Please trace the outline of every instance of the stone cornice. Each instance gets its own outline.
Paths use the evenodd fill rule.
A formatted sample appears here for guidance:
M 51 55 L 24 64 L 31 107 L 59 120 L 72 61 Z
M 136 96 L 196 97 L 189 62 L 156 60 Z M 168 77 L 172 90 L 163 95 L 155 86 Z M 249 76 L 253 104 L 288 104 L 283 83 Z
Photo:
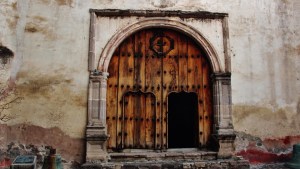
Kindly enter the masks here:
M 222 19 L 229 16 L 228 15 L 227 13 L 218 13 L 203 11 L 187 11 L 173 10 L 175 11 L 167 10 L 129 10 L 109 9 L 90 9 L 90 13 L 94 13 L 98 16 L 109 17 L 124 17 L 129 16 L 148 17 L 173 17 L 188 18 L 192 18 L 211 19 Z

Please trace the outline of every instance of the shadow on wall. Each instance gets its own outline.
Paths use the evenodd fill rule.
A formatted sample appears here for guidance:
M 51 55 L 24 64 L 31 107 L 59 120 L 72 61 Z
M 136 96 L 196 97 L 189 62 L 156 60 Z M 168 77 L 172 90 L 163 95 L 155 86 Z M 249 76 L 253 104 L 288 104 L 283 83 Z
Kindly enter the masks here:
M 12 51 L 6 47 L 1 45 L 0 46 L 0 61 L 2 66 L 4 66 L 9 63 L 11 59 L 12 59 L 14 55 Z
M 298 136 L 289 136 L 278 138 L 267 138 L 263 140 L 258 137 L 253 136 L 242 132 L 238 132 L 236 133 L 237 137 L 235 142 L 236 148 L 236 155 L 242 156 L 253 164 L 268 163 L 286 162 L 290 160 L 292 156 L 292 154 L 293 148 L 292 150 L 293 145 L 299 143 L 300 141 L 300 135 Z
M 0 122 L 6 122 L 12 118 L 10 115 L 6 114 L 4 114 L 4 110 L 6 110 L 10 108 L 13 103 L 16 103 L 20 101 L 22 99 L 21 98 L 13 96 L 14 94 L 13 92 L 14 88 L 14 82 L 12 83 L 10 83 L 9 75 L 9 67 L 10 63 L 14 56 L 14 53 L 8 48 L 0 44 L 0 91 Z M 9 97 L 8 99 L 8 95 L 13 97 Z

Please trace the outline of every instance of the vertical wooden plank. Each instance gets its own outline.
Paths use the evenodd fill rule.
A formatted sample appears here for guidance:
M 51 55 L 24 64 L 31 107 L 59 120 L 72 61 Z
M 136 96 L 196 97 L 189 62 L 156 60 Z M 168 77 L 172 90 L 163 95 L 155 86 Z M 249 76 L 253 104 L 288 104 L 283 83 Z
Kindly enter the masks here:
M 133 115 L 132 125 L 133 127 L 132 133 L 133 131 L 133 144 L 132 142 L 133 147 L 131 148 L 139 148 L 140 131 L 140 120 L 139 120 L 141 113 L 141 95 L 136 93 L 134 93 L 133 98 L 134 96 L 134 100 Z
M 153 92 L 154 91 L 153 80 L 152 75 L 153 77 L 152 68 L 152 59 L 153 51 L 150 50 L 150 43 L 149 41 L 152 36 L 152 34 L 149 30 L 144 34 L 145 36 L 145 47 L 146 45 L 145 52 L 145 62 L 147 63 L 145 66 L 145 91 L 150 92 L 150 91 Z M 149 147 L 150 148 L 154 149 L 155 147 L 154 142 L 152 143 L 149 141 L 155 140 L 155 133 L 151 133 L 151 127 L 156 127 L 151 125 L 152 123 L 152 121 L 151 108 L 147 106 L 147 110 L 147 115 L 146 115 L 148 119 L 147 123 L 146 136 L 149 138 L 147 139 L 146 137 L 147 144 Z M 149 101 L 148 100 L 147 105 L 150 103 L 151 105 L 151 101 Z
M 122 126 L 121 128 L 122 132 L 121 130 L 122 136 L 122 149 L 127 148 L 129 147 L 128 136 L 127 129 L 129 118 L 129 113 L 130 115 L 129 111 L 131 111 L 131 102 L 130 98 L 131 99 L 130 95 L 124 95 L 122 98 L 122 116 L 123 114 L 122 120 L 122 124 L 121 122 Z
M 108 133 L 110 137 L 108 141 L 108 146 L 107 144 L 108 149 L 116 148 L 117 147 L 116 143 L 117 135 L 116 131 L 117 119 L 118 109 L 117 111 L 118 105 L 118 100 L 115 98 L 118 98 L 118 90 L 116 86 L 117 86 L 118 82 L 118 77 L 119 65 L 118 67 L 119 61 L 119 49 L 117 49 L 114 54 L 111 60 L 108 68 L 109 76 L 107 84 L 108 89 L 107 94 L 107 118 L 106 116 Z
M 180 91 L 184 90 L 187 91 L 187 71 L 188 67 L 187 66 L 188 50 L 187 46 L 188 44 L 187 39 L 184 35 L 180 35 L 178 39 L 178 40 L 182 47 L 178 48 L 179 62 L 179 83 L 178 90 Z
M 126 55 L 126 44 L 128 40 L 126 42 L 126 40 L 120 45 L 119 50 L 120 50 L 119 63 L 119 77 L 118 75 L 119 80 L 117 85 L 114 87 L 117 87 L 118 91 L 118 106 L 117 111 L 118 109 L 117 120 L 117 147 L 118 149 L 122 149 L 123 147 L 123 140 L 124 134 L 122 130 L 124 121 L 123 116 L 124 115 L 123 104 L 124 100 L 122 100 L 123 95 L 126 91 L 126 90 L 123 83 L 126 82 L 126 78 L 128 78 L 128 69 L 127 71 L 128 63 L 128 59 Z
M 203 94 L 204 116 L 203 136 L 203 140 L 206 145 L 208 144 L 209 138 L 211 133 L 212 121 L 212 103 L 211 92 L 210 88 L 211 88 L 210 82 L 209 78 L 210 80 L 209 74 L 210 76 L 210 68 L 208 62 L 206 61 L 208 60 L 203 58 L 202 60 L 203 76 Z M 205 59 L 205 63 L 204 61 Z
M 135 119 L 134 114 L 135 108 L 134 110 L 136 98 L 131 94 L 129 94 L 124 101 L 124 137 L 124 148 L 133 148 L 134 142 L 134 123 Z
M 197 49 L 194 43 L 190 38 L 188 41 L 188 68 L 187 73 L 188 71 L 187 86 L 187 91 L 191 92 L 195 92 L 196 90 L 196 86 L 195 84 L 200 77 L 199 78 L 197 72 L 196 74 L 197 54 Z
M 145 110 L 145 148 L 149 149 L 154 147 L 154 144 L 155 124 L 152 120 L 152 118 L 155 118 L 155 96 L 149 93 L 146 98 L 145 105 L 146 103 Z
M 124 133 L 122 130 L 124 123 L 122 117 L 123 117 L 122 106 L 122 97 L 127 90 L 127 86 L 133 86 L 134 76 L 134 59 L 133 54 L 134 56 L 133 47 L 133 39 L 134 38 L 130 37 L 127 39 L 121 44 L 120 49 L 119 69 L 119 73 L 118 94 L 118 99 L 119 103 L 118 110 L 118 114 L 117 133 L 118 133 L 117 142 L 119 148 L 122 148 L 122 138 L 124 137 Z M 134 113 L 131 111 L 129 111 L 129 113 Z
M 205 144 L 204 139 L 203 131 L 204 127 L 204 110 L 203 93 L 203 89 L 202 91 L 203 85 L 203 73 L 202 66 L 203 56 L 201 56 L 200 54 L 196 56 L 200 58 L 197 58 L 198 63 L 196 67 L 197 67 L 197 71 L 199 79 L 198 83 L 197 84 L 198 102 L 198 111 L 199 117 L 198 115 L 199 125 L 198 133 L 199 137 L 199 146 L 201 147 Z
M 138 144 L 138 148 L 142 148 L 141 149 L 145 148 L 146 138 L 146 134 L 145 136 L 146 132 L 145 130 L 146 126 L 145 122 L 146 114 L 146 104 L 145 106 L 146 100 L 146 96 L 147 96 L 146 94 L 142 94 L 140 98 L 140 101 L 141 107 L 139 119 L 138 122 L 139 120 L 139 125 L 140 127 L 138 128 L 139 136 Z
M 141 91 L 145 90 L 145 31 L 141 31 L 135 34 L 135 54 L 134 56 L 135 74 L 134 78 L 135 82 L 134 90 L 141 90 Z M 137 135 L 135 138 L 137 147 L 135 148 L 140 148 L 145 146 L 145 136 L 144 119 L 143 121 L 145 115 L 142 113 L 144 113 L 145 105 L 144 95 L 142 95 L 136 107 L 139 114 L 137 115 L 139 120 L 136 121 L 136 129 L 137 127 L 136 134 Z
M 134 66 L 134 52 L 135 54 L 134 47 L 134 40 L 135 40 L 134 36 L 130 36 L 132 37 L 129 37 L 129 41 L 127 44 L 127 49 L 128 67 L 128 73 L 129 71 L 128 78 L 124 83 L 124 88 L 126 85 L 126 89 L 128 92 L 127 86 L 133 86 L 134 84 L 134 71 L 135 73 Z M 129 148 L 133 148 L 134 144 L 134 135 L 135 121 L 134 123 L 135 116 L 136 106 L 135 108 L 136 102 L 136 97 L 134 96 L 130 96 L 130 104 L 128 101 L 128 107 L 130 107 L 131 108 L 128 115 L 130 120 L 126 121 L 128 125 L 126 129 L 127 129 L 127 140 L 129 144 Z
M 132 132 L 133 139 L 131 140 L 133 141 L 132 146 L 133 146 L 132 148 L 136 149 L 138 145 L 139 137 L 139 127 L 140 129 L 138 118 L 140 115 L 140 111 L 141 107 L 140 102 L 140 95 L 137 95 L 137 93 L 134 93 L 133 97 L 135 98 L 133 99 L 134 103 L 133 112 L 132 117 L 133 115 L 132 124 L 133 128 L 132 129 L 133 134 Z
M 155 124 L 153 127 L 155 127 L 155 132 L 153 135 L 155 142 L 155 144 L 153 148 L 158 149 L 162 148 L 161 147 L 161 127 L 160 123 L 161 113 L 161 74 L 162 72 L 161 67 L 162 61 L 161 63 L 161 58 L 158 58 L 156 54 L 149 48 L 150 46 L 150 40 L 154 35 L 154 33 L 156 29 L 151 29 L 145 33 L 146 38 L 145 42 L 146 48 L 145 47 L 146 58 L 145 60 L 147 64 L 146 63 L 145 76 L 145 84 L 146 82 L 145 88 L 147 88 L 147 91 L 153 92 L 156 98 L 156 106 L 155 115 L 152 119 Z
M 135 93 L 134 96 L 134 106 L 133 113 L 134 111 L 133 118 L 133 127 L 134 125 L 133 132 L 134 130 L 133 137 L 133 148 L 140 148 L 141 136 L 141 132 L 142 128 L 141 124 L 141 120 L 143 105 L 143 100 L 142 102 L 143 97 L 142 93 Z
M 135 36 L 135 47 L 134 52 L 135 58 L 134 62 L 135 66 L 135 82 L 136 86 L 135 89 L 138 90 L 145 90 L 145 51 L 146 49 L 145 31 L 139 31 Z
M 197 128 L 195 128 L 195 132 L 197 133 L 196 138 L 197 136 L 197 145 L 200 146 L 204 143 L 204 136 L 202 131 L 203 129 L 204 124 L 203 117 L 203 106 L 202 102 L 203 98 L 203 95 L 200 89 L 201 89 L 202 83 L 203 82 L 202 78 L 202 73 L 201 54 L 198 47 L 192 39 L 188 39 L 188 56 L 189 54 L 188 61 L 188 91 L 191 92 L 195 92 L 197 95 L 197 101 L 198 101 L 197 105 L 197 109 L 198 111 L 196 116 L 195 117 L 197 125 Z
M 179 34 L 174 31 L 169 30 L 164 32 L 164 33 L 166 37 L 164 37 L 165 50 L 167 50 L 172 47 L 171 46 L 173 42 L 173 49 L 163 57 L 163 92 L 162 123 L 162 134 L 163 149 L 167 149 L 168 145 L 167 138 L 167 110 L 168 94 L 173 91 L 177 90 L 178 80 L 178 66 L 177 62 L 178 50 L 179 45 L 177 39 L 178 39 L 178 35 Z

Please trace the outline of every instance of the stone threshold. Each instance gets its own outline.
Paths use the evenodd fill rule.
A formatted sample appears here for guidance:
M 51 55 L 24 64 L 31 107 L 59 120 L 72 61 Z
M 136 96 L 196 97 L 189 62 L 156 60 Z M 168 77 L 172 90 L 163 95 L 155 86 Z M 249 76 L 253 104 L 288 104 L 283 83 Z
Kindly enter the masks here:
M 155 162 L 163 161 L 167 160 L 171 162 L 182 161 L 187 161 L 185 162 L 191 161 L 212 160 L 216 160 L 217 158 L 217 152 L 207 151 L 199 151 L 196 149 L 169 149 L 165 151 L 160 151 L 156 152 L 152 151 L 146 151 L 134 150 L 130 149 L 132 150 L 124 150 L 124 152 L 116 153 L 109 153 L 110 158 L 109 162 L 118 162 L 127 161 L 136 162 L 140 162 L 157 161 Z
M 196 149 L 169 149 L 166 151 L 157 151 L 159 152 L 144 150 L 134 150 L 125 150 L 119 153 L 109 153 L 110 158 L 108 162 L 98 163 L 86 163 L 82 165 L 82 169 L 249 169 L 250 167 L 249 162 L 240 157 L 235 157 L 228 159 L 217 159 L 217 152 L 207 151 L 200 151 Z
M 249 169 L 250 167 L 249 162 L 245 160 L 241 159 L 223 159 L 221 160 L 207 160 L 191 162 L 181 161 L 174 162 L 174 161 L 159 161 L 137 162 L 110 162 L 98 164 L 88 163 L 85 164 L 80 168 L 85 169 Z

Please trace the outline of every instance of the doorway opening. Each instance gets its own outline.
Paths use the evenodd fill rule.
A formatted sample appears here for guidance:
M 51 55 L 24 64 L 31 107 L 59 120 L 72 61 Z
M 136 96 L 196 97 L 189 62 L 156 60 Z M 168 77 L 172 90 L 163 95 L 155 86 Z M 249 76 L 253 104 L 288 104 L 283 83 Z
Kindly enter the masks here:
M 177 93 L 174 92 L 168 95 L 168 101 L 168 148 L 194 148 L 198 147 L 197 143 L 198 143 L 197 133 L 199 124 L 197 124 L 198 108 L 197 104 L 198 97 L 196 93 L 181 92 Z
M 166 150 L 170 148 L 198 148 L 202 149 L 208 145 L 212 131 L 213 120 L 211 80 L 210 79 L 211 69 L 210 64 L 204 51 L 193 39 L 175 30 L 159 28 L 142 29 L 124 40 L 115 51 L 108 66 L 109 77 L 107 82 L 106 113 L 106 117 L 107 131 L 110 136 L 107 143 L 107 148 L 109 152 L 117 152 L 125 150 L 143 149 L 152 150 Z M 168 110 L 170 115 L 168 118 Z

